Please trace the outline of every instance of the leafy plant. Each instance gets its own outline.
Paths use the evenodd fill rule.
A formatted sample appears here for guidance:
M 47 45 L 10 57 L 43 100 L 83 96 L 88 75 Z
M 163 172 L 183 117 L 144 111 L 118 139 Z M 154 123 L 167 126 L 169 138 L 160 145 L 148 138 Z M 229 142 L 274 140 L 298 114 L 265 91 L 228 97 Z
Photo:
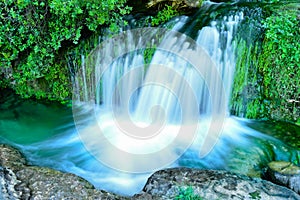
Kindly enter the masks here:
M 77 44 L 83 33 L 90 32 L 94 32 L 101 26 L 109 26 L 112 31 L 119 29 L 117 24 L 124 23 L 121 16 L 130 12 L 130 8 L 125 5 L 126 0 L 107 0 L 103 1 L 87 0 L 34 0 L 30 1 L 26 0 L 1 0 L 0 3 L 0 60 L 1 64 L 0 73 L 7 81 L 0 81 L 0 87 L 8 86 L 12 88 L 19 94 L 26 98 L 32 97 L 54 99 L 63 101 L 70 96 L 70 89 L 69 70 L 62 54 L 67 47 L 73 45 Z
M 203 200 L 203 198 L 198 195 L 194 194 L 194 190 L 193 190 L 192 186 L 188 186 L 190 187 L 183 188 L 179 188 L 179 193 L 175 198 L 175 200 Z
M 153 17 L 151 17 L 151 25 L 153 26 L 157 26 L 168 21 L 172 18 L 180 14 L 179 13 L 179 12 L 171 6 L 167 5 L 165 5 L 163 9 L 157 13 L 157 15 Z
M 269 113 L 269 118 L 276 119 L 284 119 L 292 121 L 296 121 L 299 120 L 300 113 L 299 109 L 300 103 L 300 70 L 299 72 L 300 62 L 300 23 L 298 17 L 297 9 L 280 9 L 264 21 L 265 33 L 265 38 L 263 42 L 263 51 L 259 59 L 259 69 L 263 79 L 263 94 L 265 101 L 269 104 L 265 104 L 264 111 L 265 112 Z
M 268 17 L 264 17 L 264 20 L 259 20 L 263 25 L 257 24 L 255 26 L 249 25 L 249 27 L 261 27 L 258 32 L 254 31 L 254 36 L 251 30 L 252 38 L 249 39 L 242 37 L 237 46 L 237 60 L 233 90 L 231 104 L 232 113 L 243 117 L 252 118 L 259 118 L 297 122 L 300 121 L 300 112 L 299 108 L 300 104 L 300 71 L 298 70 L 300 66 L 300 36 L 299 19 L 300 13 L 294 4 L 282 6 L 277 4 L 271 10 L 267 11 Z

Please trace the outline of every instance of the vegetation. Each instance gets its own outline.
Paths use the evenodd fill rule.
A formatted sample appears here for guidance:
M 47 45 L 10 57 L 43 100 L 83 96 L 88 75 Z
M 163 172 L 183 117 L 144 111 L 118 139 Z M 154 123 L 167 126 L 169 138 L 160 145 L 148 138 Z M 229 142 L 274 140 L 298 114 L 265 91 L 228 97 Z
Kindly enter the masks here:
M 81 65 L 81 55 L 91 51 L 99 43 L 100 27 L 109 27 L 112 32 L 118 30 L 119 26 L 125 24 L 122 16 L 128 14 L 131 9 L 126 4 L 126 0 L 107 0 L 103 1 L 85 0 L 67 0 L 63 1 L 53 0 L 0 0 L 0 59 L 1 63 L 0 72 L 0 87 L 8 87 L 13 89 L 24 98 L 34 97 L 40 99 L 59 100 L 64 103 L 71 97 L 71 82 L 70 77 Z M 279 7 L 274 7 L 262 23 L 265 33 L 261 45 L 255 41 L 242 38 L 239 43 L 238 56 L 234 89 L 232 96 L 232 112 L 237 115 L 249 118 L 262 118 L 293 121 L 300 124 L 300 98 L 300 73 L 299 69 L 300 53 L 299 5 L 292 4 Z M 186 5 L 183 1 L 162 1 L 149 1 L 154 3 L 150 9 L 158 10 L 157 14 L 147 18 L 151 26 L 157 26 L 168 21 L 173 17 L 179 14 Z M 145 49 L 144 54 L 145 64 L 150 63 L 156 48 L 152 47 Z M 254 27 L 260 27 L 256 23 Z M 247 26 L 245 30 L 249 31 Z
M 162 10 L 158 12 L 156 16 L 152 17 L 151 18 L 151 24 L 152 26 L 156 26 L 166 22 L 168 21 L 175 16 L 178 16 L 179 14 L 179 12 L 171 6 L 167 5 L 165 5 L 165 6 Z
M 203 200 L 203 198 L 198 195 L 195 194 L 193 189 L 190 185 L 189 187 L 183 188 L 179 188 L 179 193 L 175 198 L 175 200 Z
M 238 56 L 234 86 L 234 90 L 232 94 L 232 113 L 243 117 L 252 118 L 263 118 L 268 119 L 289 121 L 299 123 L 300 121 L 300 98 L 300 73 L 299 69 L 300 53 L 300 38 L 299 40 L 300 31 L 299 24 L 300 26 L 299 18 L 300 14 L 294 3 L 293 6 L 275 7 L 269 15 L 263 20 L 261 25 L 255 25 L 255 27 L 262 27 L 264 32 L 262 40 L 258 34 L 253 37 L 258 39 L 249 41 L 243 37 L 238 44 Z
M 1 62 L 0 75 L 3 79 L 0 83 L 0 87 L 12 87 L 17 93 L 26 98 L 31 97 L 63 100 L 70 96 L 70 89 L 69 70 L 67 67 L 65 59 L 62 55 L 65 46 L 76 45 L 84 32 L 94 32 L 101 26 L 109 26 L 111 30 L 116 30 L 119 23 L 122 23 L 121 16 L 128 13 L 130 8 L 125 6 L 126 0 L 107 0 L 103 1 L 77 0 L 67 0 L 63 1 L 57 0 L 0 0 L 0 46 Z
M 237 51 L 237 61 L 233 89 L 232 93 L 231 104 L 232 114 L 243 117 L 252 118 L 259 118 L 261 113 L 261 104 L 262 98 L 260 92 L 260 86 L 259 84 L 260 76 L 258 73 L 257 62 L 257 58 L 258 50 L 257 46 L 251 45 L 252 44 L 247 45 L 246 41 L 242 39 L 239 41 Z
M 264 102 L 264 113 L 268 113 L 268 117 L 274 119 L 286 119 L 292 121 L 299 121 L 300 111 L 299 109 L 300 105 L 300 73 L 299 69 L 300 65 L 300 23 L 297 9 L 284 9 L 282 8 L 276 12 L 264 21 L 265 33 L 265 38 L 262 49 L 263 51 L 259 59 L 259 70 L 263 77 L 262 84 L 263 88 L 262 90 Z

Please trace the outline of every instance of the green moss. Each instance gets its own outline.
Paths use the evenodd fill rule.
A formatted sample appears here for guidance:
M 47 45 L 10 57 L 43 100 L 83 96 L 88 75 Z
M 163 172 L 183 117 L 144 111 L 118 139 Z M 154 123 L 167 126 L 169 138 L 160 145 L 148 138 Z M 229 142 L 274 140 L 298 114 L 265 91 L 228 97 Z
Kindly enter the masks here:
M 245 40 L 241 39 L 238 44 L 237 53 L 237 59 L 235 75 L 233 88 L 231 102 L 231 110 L 233 114 L 244 117 L 251 118 L 258 118 L 262 117 L 261 112 L 261 105 L 262 99 L 259 90 L 260 89 L 259 84 L 259 78 L 256 71 L 258 71 L 256 57 L 258 53 L 258 49 L 257 45 L 252 45 L 248 44 Z

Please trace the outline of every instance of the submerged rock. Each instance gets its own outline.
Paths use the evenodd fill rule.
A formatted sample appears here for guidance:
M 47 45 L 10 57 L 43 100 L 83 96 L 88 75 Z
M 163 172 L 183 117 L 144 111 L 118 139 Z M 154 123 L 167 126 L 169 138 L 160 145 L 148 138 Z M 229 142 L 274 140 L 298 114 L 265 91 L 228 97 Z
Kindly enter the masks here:
M 296 166 L 292 163 L 291 162 L 279 161 L 274 161 L 269 163 L 266 171 L 265 178 L 270 181 L 277 184 L 285 186 L 293 190 L 299 194 L 300 194 L 300 167 Z
M 294 192 L 286 188 L 261 179 L 256 179 L 223 171 L 207 170 L 201 170 L 185 168 L 175 168 L 173 169 L 168 169 L 155 172 L 148 180 L 143 190 L 144 193 L 151 194 L 153 199 L 173 199 L 184 190 L 191 188 L 190 193 L 192 191 L 194 196 L 199 196 L 205 199 L 271 199 L 269 200 L 280 199 L 300 199 L 300 196 Z

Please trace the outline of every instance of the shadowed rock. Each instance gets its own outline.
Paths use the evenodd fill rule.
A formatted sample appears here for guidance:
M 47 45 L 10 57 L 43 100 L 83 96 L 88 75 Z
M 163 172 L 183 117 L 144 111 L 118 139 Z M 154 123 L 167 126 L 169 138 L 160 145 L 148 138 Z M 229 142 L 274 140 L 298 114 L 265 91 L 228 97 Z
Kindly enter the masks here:
M 274 183 L 285 186 L 293 190 L 299 194 L 300 194 L 300 167 L 296 166 L 292 163 L 283 161 L 273 161 L 268 164 L 267 170 L 265 176 L 266 179 L 271 181 Z

